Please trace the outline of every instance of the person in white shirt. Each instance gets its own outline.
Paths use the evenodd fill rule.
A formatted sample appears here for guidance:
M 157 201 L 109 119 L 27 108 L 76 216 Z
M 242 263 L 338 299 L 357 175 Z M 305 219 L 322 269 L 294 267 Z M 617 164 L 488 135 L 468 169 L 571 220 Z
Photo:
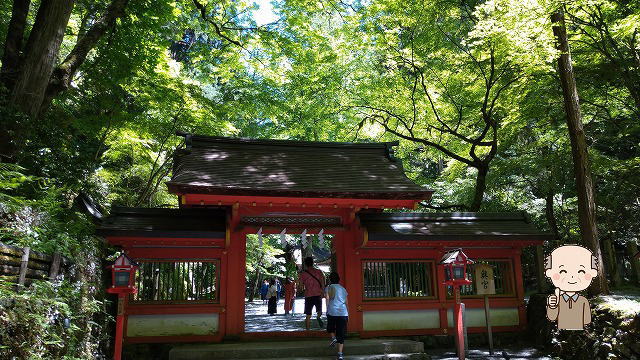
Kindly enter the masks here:
M 343 356 L 344 340 L 346 333 L 348 318 L 347 292 L 345 288 L 339 284 L 340 278 L 338 272 L 332 272 L 329 277 L 331 284 L 326 288 L 325 295 L 327 302 L 327 332 L 331 334 L 332 339 L 329 346 L 335 346 L 336 342 L 338 345 L 338 349 L 337 360 L 343 360 Z

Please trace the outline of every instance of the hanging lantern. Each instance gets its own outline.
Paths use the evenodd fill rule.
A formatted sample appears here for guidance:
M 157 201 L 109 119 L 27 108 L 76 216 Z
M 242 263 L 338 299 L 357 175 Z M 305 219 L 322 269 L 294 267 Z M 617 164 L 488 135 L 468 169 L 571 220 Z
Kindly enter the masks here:
M 439 264 L 444 265 L 445 280 L 444 285 L 468 285 L 472 283 L 471 281 L 467 279 L 467 265 L 475 263 L 460 249 L 455 249 L 444 254 Z
M 109 293 L 115 293 L 119 294 L 136 293 L 137 289 L 134 287 L 135 279 L 135 273 L 138 268 L 137 264 L 126 255 L 122 253 L 115 261 L 113 264 L 108 267 L 112 269 L 112 286 L 106 290 Z

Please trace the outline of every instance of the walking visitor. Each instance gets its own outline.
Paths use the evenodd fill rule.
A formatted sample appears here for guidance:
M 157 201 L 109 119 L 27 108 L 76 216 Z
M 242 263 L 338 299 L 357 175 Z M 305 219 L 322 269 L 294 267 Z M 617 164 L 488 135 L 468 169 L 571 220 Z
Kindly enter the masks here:
M 316 307 L 317 320 L 320 327 L 323 327 L 323 323 L 321 318 L 322 312 L 322 297 L 324 297 L 325 278 L 322 271 L 314 267 L 314 261 L 312 257 L 307 257 L 304 261 L 305 269 L 299 274 L 299 282 L 304 286 L 305 306 L 304 312 L 306 316 L 305 322 L 306 330 L 310 329 L 310 322 L 313 307 Z
M 331 284 L 326 288 L 325 295 L 327 302 L 327 331 L 332 337 L 330 344 L 333 348 L 337 342 L 337 360 L 343 360 L 343 356 L 344 340 L 346 332 L 348 319 L 347 300 L 347 292 L 345 288 L 339 284 L 340 278 L 338 272 L 331 272 L 329 279 Z
M 281 282 L 276 277 L 276 279 L 277 295 L 278 299 L 282 297 L 282 289 Z
M 293 304 L 295 300 L 296 290 L 295 282 L 291 280 L 288 276 L 284 281 L 284 300 L 285 298 L 284 307 L 285 315 L 289 315 L 293 308 Z

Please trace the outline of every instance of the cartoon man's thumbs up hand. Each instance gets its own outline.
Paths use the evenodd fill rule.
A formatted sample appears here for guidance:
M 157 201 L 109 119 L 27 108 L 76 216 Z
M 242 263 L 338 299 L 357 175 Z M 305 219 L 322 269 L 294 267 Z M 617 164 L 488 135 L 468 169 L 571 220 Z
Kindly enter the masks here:
M 555 288 L 555 290 L 554 294 L 548 296 L 547 301 L 548 306 L 551 308 L 556 308 L 558 304 L 558 300 L 560 296 L 560 290 L 559 288 Z

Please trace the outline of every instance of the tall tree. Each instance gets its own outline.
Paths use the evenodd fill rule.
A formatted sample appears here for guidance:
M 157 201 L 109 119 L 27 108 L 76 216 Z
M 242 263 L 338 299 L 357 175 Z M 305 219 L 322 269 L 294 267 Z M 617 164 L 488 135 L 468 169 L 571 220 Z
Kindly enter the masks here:
M 604 67 L 609 71 L 615 72 L 615 76 L 609 77 L 608 81 L 617 83 L 626 89 L 631 99 L 626 105 L 633 109 L 636 116 L 640 116 L 640 45 L 638 21 L 638 7 L 634 2 L 597 0 L 597 1 L 567 5 L 567 14 L 569 22 L 576 30 L 580 37 L 580 44 L 586 47 L 588 51 L 598 55 L 601 60 L 592 59 L 589 67 L 594 67 L 600 62 L 604 63 Z
M 82 33 L 71 51 L 62 63 L 56 66 L 66 29 L 74 7 L 74 0 L 57 1 L 53 0 L 43 0 L 39 5 L 33 26 L 29 34 L 26 44 L 22 47 L 22 38 L 25 37 L 26 23 L 30 2 L 23 0 L 14 0 L 10 24 L 5 40 L 2 68 L 0 70 L 0 80 L 7 89 L 9 103 L 32 119 L 37 117 L 48 108 L 54 97 L 69 88 L 71 82 L 79 67 L 84 63 L 88 54 L 107 31 L 124 12 L 128 0 L 112 0 L 107 7 L 102 16 L 95 20 L 87 31 Z M 17 138 L 21 137 L 19 133 L 22 126 L 15 121 L 7 121 L 3 126 L 6 130 L 0 139 L 0 154 L 7 158 L 12 158 Z
M 394 136 L 416 145 L 432 156 L 445 156 L 458 162 L 467 168 L 474 169 L 475 184 L 469 199 L 460 204 L 428 207 L 439 209 L 461 208 L 476 212 L 481 209 L 487 187 L 487 176 L 491 163 L 498 151 L 498 135 L 506 114 L 509 91 L 522 76 L 519 68 L 507 57 L 504 48 L 492 39 L 475 36 L 472 32 L 477 24 L 473 2 L 464 1 L 460 3 L 439 2 L 425 6 L 416 3 L 406 7 L 396 7 L 397 3 L 391 2 L 371 8 L 368 21 L 375 19 L 370 30 L 377 39 L 373 54 L 374 64 L 372 86 L 376 86 L 371 95 L 358 99 L 358 108 L 363 114 L 364 118 Z
M 585 137 L 576 82 L 573 70 L 565 22 L 564 12 L 561 8 L 552 14 L 553 30 L 557 40 L 557 47 L 560 52 L 558 60 L 558 71 L 563 92 L 565 111 L 571 145 L 578 202 L 578 217 L 580 225 L 580 231 L 583 244 L 591 250 L 598 260 L 599 267 L 598 276 L 589 290 L 596 294 L 608 293 L 608 288 L 605 269 L 596 225 L 595 202 L 594 189 L 591 174 L 588 150 Z
M 66 56 L 65 60 L 54 69 L 50 78 L 46 86 L 45 93 L 39 107 L 38 112 L 46 110 L 55 96 L 69 88 L 72 80 L 78 69 L 85 61 L 89 52 L 93 49 L 109 28 L 113 26 L 117 18 L 123 17 L 126 6 L 129 0 L 112 0 L 103 14 L 93 22 L 92 26 L 81 36 L 78 37 L 78 40 L 71 52 Z
M 74 5 L 74 0 L 61 1 L 49 0 L 43 0 L 39 6 L 35 21 L 24 49 L 24 55 L 21 60 L 16 66 L 21 67 L 16 70 L 7 70 L 1 72 L 17 73 L 16 82 L 11 90 L 10 103 L 31 117 L 35 117 L 39 112 L 49 80 L 55 66 L 66 27 Z
M 91 27 L 81 35 L 71 51 L 62 63 L 56 66 L 62 42 L 74 5 L 74 0 L 57 1 L 51 0 L 43 0 L 40 4 L 34 23 L 25 46 L 21 48 L 30 1 L 14 0 L 12 15 L 5 42 L 2 66 L 0 79 L 8 90 L 10 103 L 33 119 L 49 107 L 52 99 L 61 92 L 69 88 L 74 75 L 100 39 L 119 17 L 123 16 L 128 0 L 112 0 L 102 15 L 93 21 Z
M 2 67 L 0 71 L 0 81 L 6 88 L 12 88 L 16 78 L 19 67 L 20 59 L 20 52 L 22 48 L 22 44 L 30 5 L 30 0 L 15 0 L 13 4 L 11 17 L 6 37 L 2 59 Z

